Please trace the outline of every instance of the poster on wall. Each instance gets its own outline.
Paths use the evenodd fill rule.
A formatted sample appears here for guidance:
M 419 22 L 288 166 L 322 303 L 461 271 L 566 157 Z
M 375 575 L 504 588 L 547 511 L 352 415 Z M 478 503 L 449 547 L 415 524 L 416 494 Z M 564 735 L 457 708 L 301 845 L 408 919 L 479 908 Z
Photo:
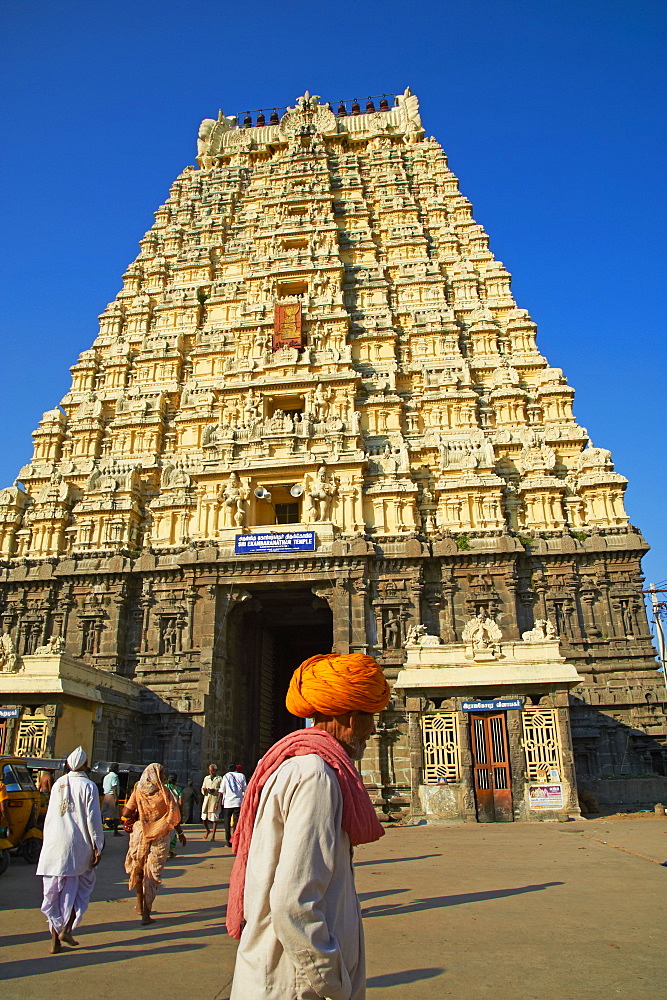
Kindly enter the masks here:
M 565 807 L 564 802 L 563 788 L 561 784 L 532 784 L 528 786 L 528 797 L 530 809 L 539 810 L 562 811 Z
M 274 320 L 274 328 L 272 346 L 274 352 L 283 347 L 301 348 L 302 344 L 302 308 L 300 302 L 275 303 Z

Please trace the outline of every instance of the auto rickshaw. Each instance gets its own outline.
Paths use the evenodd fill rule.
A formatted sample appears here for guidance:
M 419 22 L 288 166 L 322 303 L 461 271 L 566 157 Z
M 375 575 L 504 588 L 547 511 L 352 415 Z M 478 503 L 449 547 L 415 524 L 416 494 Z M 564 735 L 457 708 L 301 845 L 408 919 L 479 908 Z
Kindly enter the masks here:
M 43 835 L 42 830 L 44 815 L 39 794 L 23 758 L 11 756 L 0 756 L 0 779 L 5 786 L 6 794 L 4 808 L 9 820 L 9 826 L 0 826 L 0 876 L 6 871 L 10 862 L 10 851 L 21 854 L 27 863 L 36 864 L 41 850 Z

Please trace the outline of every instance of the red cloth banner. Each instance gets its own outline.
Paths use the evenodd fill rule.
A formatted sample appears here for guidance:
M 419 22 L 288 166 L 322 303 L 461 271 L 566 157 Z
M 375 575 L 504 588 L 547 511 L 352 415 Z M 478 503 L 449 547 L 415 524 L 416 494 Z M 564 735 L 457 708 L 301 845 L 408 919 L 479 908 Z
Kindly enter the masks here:
M 301 303 L 275 303 L 273 342 L 272 341 L 273 352 L 283 347 L 293 347 L 300 348 L 302 344 L 302 310 Z

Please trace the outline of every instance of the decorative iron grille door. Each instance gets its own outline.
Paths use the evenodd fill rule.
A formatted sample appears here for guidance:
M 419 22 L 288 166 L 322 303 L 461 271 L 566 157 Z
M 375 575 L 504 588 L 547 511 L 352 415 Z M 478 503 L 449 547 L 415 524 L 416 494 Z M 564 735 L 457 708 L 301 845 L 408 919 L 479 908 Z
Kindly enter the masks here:
M 42 757 L 46 754 L 48 731 L 48 720 L 31 718 L 20 722 L 16 740 L 15 755 L 23 757 Z
M 506 720 L 505 712 L 495 714 L 487 713 L 470 715 L 473 756 L 473 769 L 477 816 L 478 822 L 511 822 L 513 818 L 509 759 Z

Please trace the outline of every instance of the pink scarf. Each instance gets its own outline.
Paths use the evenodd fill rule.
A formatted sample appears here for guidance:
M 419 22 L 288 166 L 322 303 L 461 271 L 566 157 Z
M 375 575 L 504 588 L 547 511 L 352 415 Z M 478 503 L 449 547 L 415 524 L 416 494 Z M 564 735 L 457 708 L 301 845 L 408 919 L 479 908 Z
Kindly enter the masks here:
M 249 850 L 262 791 L 267 781 L 283 762 L 293 757 L 311 754 L 319 755 L 335 772 L 343 796 L 342 827 L 348 835 L 353 846 L 378 840 L 385 832 L 378 820 L 370 799 L 359 774 L 339 741 L 329 733 L 317 728 L 308 728 L 292 732 L 275 744 L 260 760 L 246 791 L 238 823 L 234 831 L 232 848 L 236 856 L 231 875 L 227 909 L 226 926 L 231 937 L 240 939 L 244 924 L 243 912 L 245 879 Z

